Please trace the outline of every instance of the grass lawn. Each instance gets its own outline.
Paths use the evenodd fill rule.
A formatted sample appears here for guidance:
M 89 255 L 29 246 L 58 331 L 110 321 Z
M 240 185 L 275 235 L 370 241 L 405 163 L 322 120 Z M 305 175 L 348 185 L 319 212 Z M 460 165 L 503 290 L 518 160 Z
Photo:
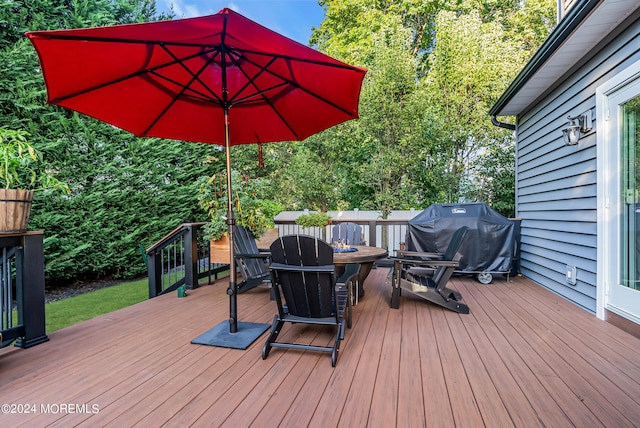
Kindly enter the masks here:
M 45 305 L 46 321 L 46 332 L 49 333 L 91 318 L 123 308 L 148 299 L 148 282 L 147 277 L 133 282 L 126 282 L 76 296 L 52 302 Z

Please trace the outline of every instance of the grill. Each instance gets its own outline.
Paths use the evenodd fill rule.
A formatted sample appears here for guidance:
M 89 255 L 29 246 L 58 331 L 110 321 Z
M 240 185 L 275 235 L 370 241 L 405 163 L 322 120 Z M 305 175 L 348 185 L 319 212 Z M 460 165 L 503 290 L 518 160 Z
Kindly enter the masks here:
M 413 218 L 408 223 L 406 241 L 406 249 L 411 251 L 444 253 L 453 234 L 461 226 L 467 226 L 469 231 L 459 250 L 462 255 L 457 273 L 477 274 L 478 280 L 482 283 L 487 284 L 491 282 L 494 274 L 507 274 L 513 271 L 517 264 L 517 251 L 519 247 L 519 221 L 511 220 L 503 216 L 483 203 L 469 203 L 465 204 L 433 204 Z

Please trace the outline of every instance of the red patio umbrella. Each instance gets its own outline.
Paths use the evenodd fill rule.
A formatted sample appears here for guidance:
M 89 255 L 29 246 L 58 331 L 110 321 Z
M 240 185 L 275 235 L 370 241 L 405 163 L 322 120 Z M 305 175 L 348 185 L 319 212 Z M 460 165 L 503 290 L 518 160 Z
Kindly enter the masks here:
M 230 145 L 300 140 L 339 123 L 358 117 L 359 92 L 366 70 L 346 64 L 276 33 L 226 8 L 214 15 L 187 19 L 95 28 L 30 32 L 26 34 L 38 53 L 47 90 L 47 102 L 77 111 L 119 127 L 141 137 L 156 137 L 224 145 L 226 149 L 229 237 L 233 243 L 232 227 L 235 222 L 231 202 Z M 230 309 L 229 334 L 238 334 L 235 265 L 231 244 Z

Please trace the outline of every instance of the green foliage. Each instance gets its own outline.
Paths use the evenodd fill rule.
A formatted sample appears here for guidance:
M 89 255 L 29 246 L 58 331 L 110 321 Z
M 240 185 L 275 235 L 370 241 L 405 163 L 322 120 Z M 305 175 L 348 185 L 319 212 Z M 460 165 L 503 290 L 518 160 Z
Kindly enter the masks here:
M 466 15 L 460 16 L 451 12 L 441 12 L 437 19 L 437 43 L 431 55 L 431 71 L 424 81 L 427 104 L 423 121 L 425 131 L 437 144 L 425 148 L 421 157 L 427 161 L 424 179 L 442 191 L 441 202 L 455 202 L 466 199 L 471 192 L 463 188 L 463 183 L 487 183 L 482 177 L 467 177 L 472 173 L 483 173 L 482 169 L 473 171 L 472 165 L 481 154 L 500 144 L 503 139 L 512 137 L 508 131 L 493 126 L 486 113 L 521 65 L 523 58 L 518 49 L 507 42 L 501 26 L 498 22 L 485 23 L 478 12 L 472 11 Z M 483 158 L 487 162 L 493 162 L 492 158 Z M 514 182 L 508 186 L 513 189 Z
M 130 134 L 97 121 L 74 114 L 71 120 L 60 121 L 69 138 L 58 142 L 60 150 L 58 161 L 62 177 L 68 181 L 72 190 L 71 196 L 65 198 L 45 194 L 34 199 L 34 215 L 31 228 L 45 230 L 45 245 L 47 271 L 51 278 L 98 277 L 111 276 L 127 278 L 143 273 L 147 270 L 139 251 L 139 246 L 148 247 L 183 222 L 206 221 L 206 216 L 200 210 L 195 199 L 197 194 L 197 178 L 208 173 L 210 166 L 202 162 L 213 146 L 156 139 L 139 139 Z
M 362 207 L 381 210 L 384 218 L 393 210 L 415 201 L 410 196 L 419 192 L 412 179 L 417 155 L 416 148 L 422 139 L 421 130 L 416 124 L 416 113 L 423 111 L 426 107 L 424 103 L 425 96 L 417 82 L 416 75 L 417 64 L 409 49 L 410 38 L 406 30 L 396 29 L 379 35 L 376 40 L 370 71 L 362 91 L 361 100 L 362 119 L 359 123 L 365 144 L 358 147 L 367 154 L 366 161 L 360 164 L 357 173 L 351 174 L 360 186 L 369 188 L 368 195 L 362 202 Z
M 54 189 L 62 191 L 66 193 L 70 193 L 68 185 L 56 179 L 53 174 L 42 168 L 38 168 L 38 163 L 43 163 L 43 158 L 42 153 L 36 150 L 26 139 L 30 135 L 26 131 L 5 129 L 0 127 L 0 184 L 4 183 L 5 189 L 18 189 L 35 190 Z
M 433 1 L 415 0 L 393 0 L 389 1 L 369 0 L 320 0 L 319 4 L 325 9 L 325 18 L 321 24 L 313 33 L 310 42 L 329 54 L 343 59 L 348 62 L 362 65 L 370 63 L 375 54 L 378 36 L 385 33 L 389 34 L 389 29 L 403 28 L 407 35 L 407 46 L 404 52 L 414 57 L 418 62 L 418 69 L 421 73 L 425 71 L 426 53 L 432 49 L 435 39 L 435 17 L 440 10 L 450 10 L 460 3 L 458 0 L 437 0 Z
M 477 182 L 470 186 L 465 196 L 469 199 L 484 202 L 506 217 L 511 218 L 515 216 L 515 192 L 514 188 L 515 178 L 515 144 L 506 138 L 502 143 L 493 145 L 474 162 L 470 176 L 475 178 Z
M 147 248 L 182 222 L 207 220 L 195 201 L 197 177 L 209 174 L 209 166 L 201 162 L 211 151 L 212 146 L 154 139 L 139 139 L 109 125 L 61 108 L 46 105 L 46 92 L 35 51 L 23 34 L 27 30 L 65 28 L 135 22 L 155 19 L 155 2 L 150 0 L 89 0 L 78 2 L 63 0 L 13 0 L 0 6 L 0 31 L 3 35 L 0 45 L 3 60 L 0 64 L 0 125 L 12 129 L 22 129 L 31 134 L 30 143 L 47 159 L 46 170 L 70 185 L 71 193 L 37 192 L 34 198 L 29 228 L 45 232 L 45 272 L 48 283 L 109 276 L 127 278 L 147 272 L 139 250 L 140 244 Z
M 283 153 L 284 157 L 277 162 L 287 161 L 289 166 L 280 170 L 279 179 L 280 195 L 291 209 L 310 209 L 322 211 L 326 211 L 331 207 L 340 206 L 341 190 L 344 178 L 338 169 L 341 162 L 337 158 L 340 152 L 336 150 L 337 145 L 345 140 L 336 139 L 336 134 L 342 126 L 338 126 L 332 129 L 313 136 L 302 142 L 291 143 L 292 154 Z
M 236 225 L 242 226 L 250 230 L 256 238 L 261 237 L 265 230 L 274 227 L 274 218 L 283 208 L 277 203 L 265 198 L 266 190 L 270 185 L 270 181 L 263 178 L 256 178 L 252 179 L 247 176 L 243 176 L 238 172 L 232 169 L 231 173 L 232 187 L 232 201 Z M 216 240 L 227 235 L 228 231 L 227 219 L 228 215 L 228 206 L 227 179 L 226 171 L 202 178 L 198 181 L 198 201 L 201 207 L 208 215 L 210 222 L 205 228 L 205 234 L 210 239 Z
M 313 213 L 305 214 L 298 216 L 295 221 L 296 224 L 304 228 L 316 227 L 320 227 L 328 225 L 331 221 L 332 217 L 326 213 L 319 212 Z
M 484 187 L 494 182 L 484 169 L 472 167 L 479 159 L 491 166 L 497 158 L 483 157 L 483 153 L 491 152 L 510 136 L 507 131 L 493 127 L 487 114 L 488 110 L 554 25 L 554 0 L 536 0 L 516 3 L 510 0 L 446 1 L 393 0 L 382 2 L 375 0 L 322 0 L 320 4 L 326 9 L 326 18 L 313 35 L 311 41 L 323 50 L 344 60 L 368 67 L 369 71 L 361 95 L 361 121 L 343 125 L 351 130 L 330 148 L 345 154 L 331 170 L 323 169 L 325 175 L 332 176 L 336 185 L 348 190 L 341 194 L 351 207 L 388 210 L 424 206 L 432 203 L 465 200 L 470 197 L 491 194 L 495 204 L 508 206 L 513 204 L 513 182 L 506 184 L 507 192 L 496 192 Z M 354 147 L 350 154 L 346 147 Z

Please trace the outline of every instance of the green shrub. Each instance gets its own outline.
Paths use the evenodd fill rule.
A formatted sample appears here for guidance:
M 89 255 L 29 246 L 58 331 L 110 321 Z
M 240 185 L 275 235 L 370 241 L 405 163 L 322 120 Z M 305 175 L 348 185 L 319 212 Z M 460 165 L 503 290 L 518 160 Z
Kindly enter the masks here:
M 305 228 L 316 227 L 320 227 L 328 225 L 331 221 L 332 217 L 326 213 L 308 213 L 300 216 L 295 220 L 296 224 L 300 226 Z

